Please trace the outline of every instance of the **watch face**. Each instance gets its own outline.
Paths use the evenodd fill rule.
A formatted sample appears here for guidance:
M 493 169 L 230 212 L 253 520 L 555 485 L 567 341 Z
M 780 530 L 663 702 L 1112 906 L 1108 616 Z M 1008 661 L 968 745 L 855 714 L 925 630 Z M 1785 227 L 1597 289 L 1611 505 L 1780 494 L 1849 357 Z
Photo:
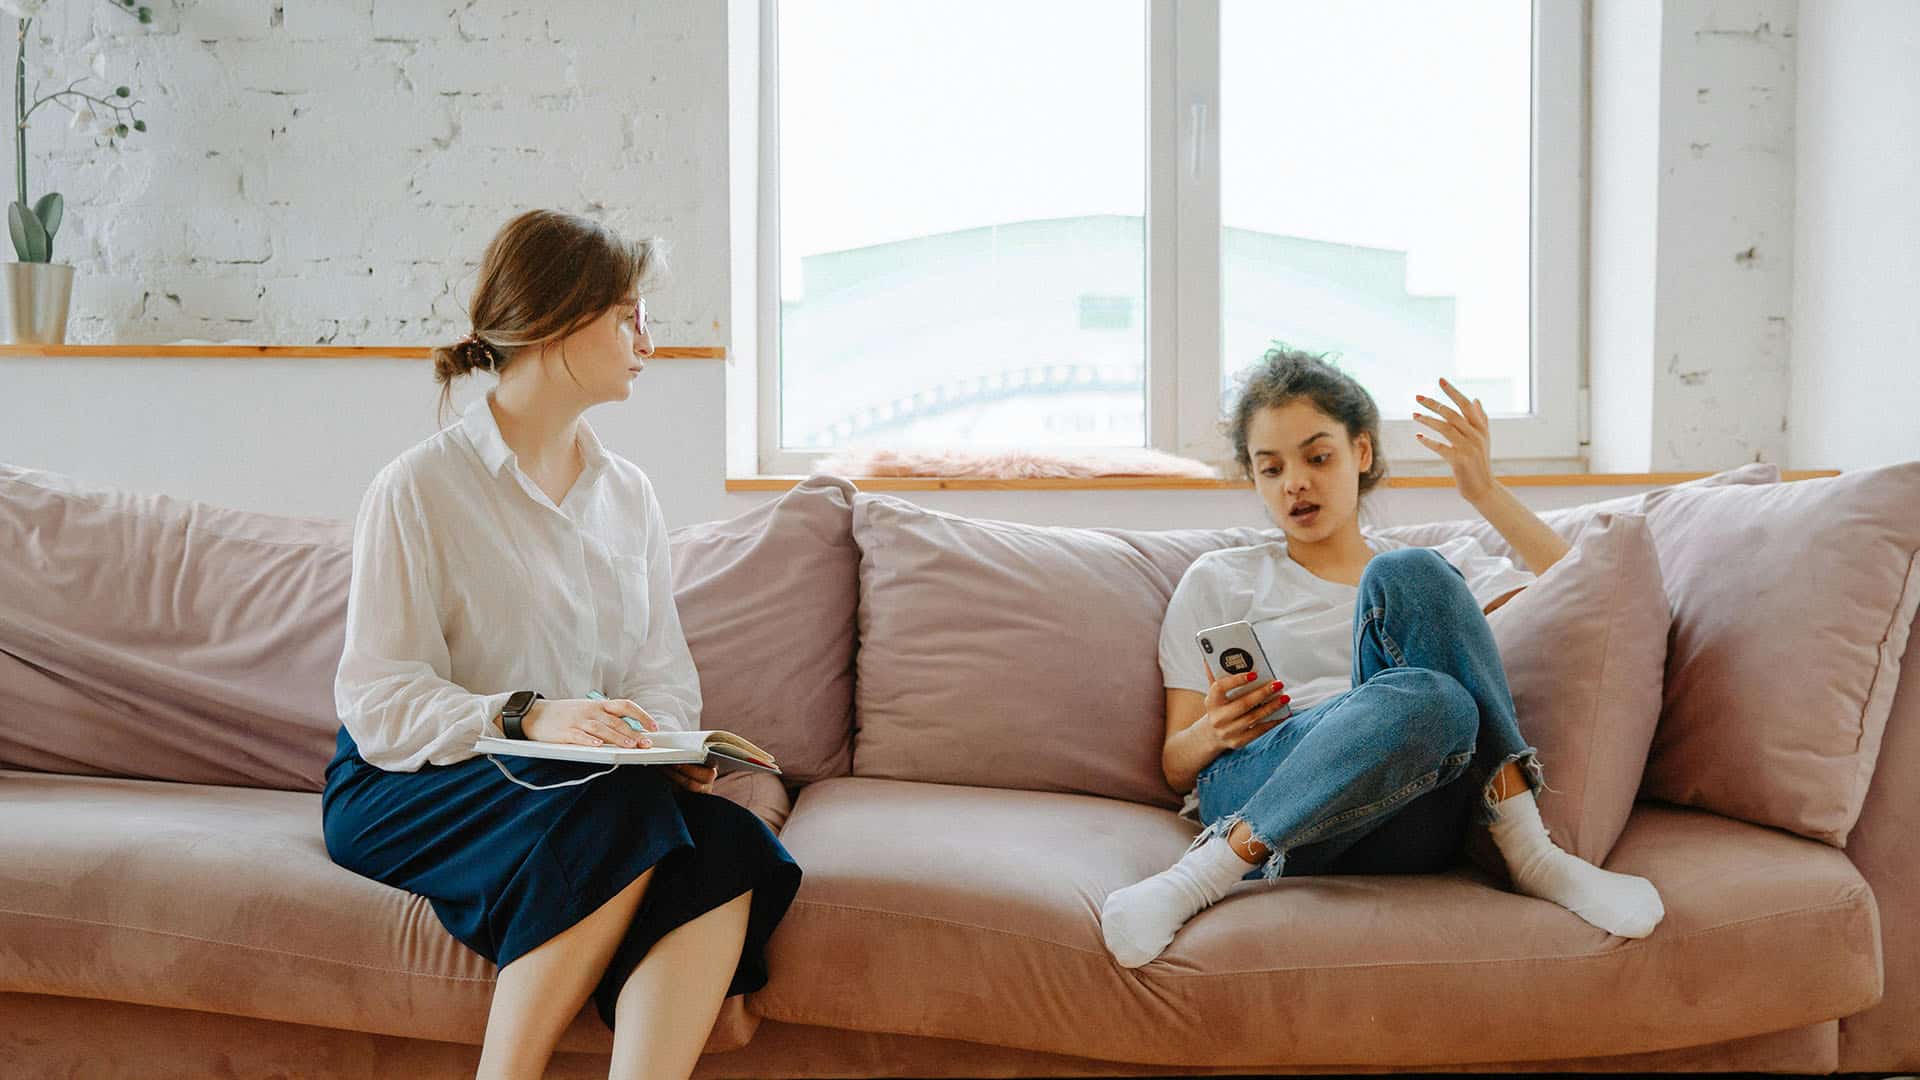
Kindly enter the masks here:
M 504 710 L 517 715 L 524 714 L 530 707 L 536 697 L 534 691 L 522 691 L 512 693 Z

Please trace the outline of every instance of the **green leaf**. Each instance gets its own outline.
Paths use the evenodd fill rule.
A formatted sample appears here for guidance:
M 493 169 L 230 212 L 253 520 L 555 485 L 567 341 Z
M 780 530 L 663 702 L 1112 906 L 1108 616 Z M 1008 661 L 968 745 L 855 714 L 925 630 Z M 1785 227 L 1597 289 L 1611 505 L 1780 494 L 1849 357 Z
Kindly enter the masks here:
M 46 231 L 32 209 L 16 201 L 9 204 L 9 229 L 18 254 L 23 262 L 49 262 L 49 246 Z
M 8 215 L 10 235 L 20 261 L 24 262 L 29 261 L 29 247 L 21 213 L 21 203 L 14 202 L 9 205 Z
M 63 197 L 58 193 L 47 193 L 36 202 L 33 208 L 34 215 L 42 224 L 48 238 L 50 248 L 52 240 L 57 233 L 63 219 L 64 203 Z
M 129 128 L 127 124 L 122 123 L 115 126 L 114 133 L 116 137 L 125 137 L 129 132 Z
M 147 130 L 147 125 L 144 120 L 136 119 L 133 125 L 135 131 L 144 132 Z
M 131 89 L 123 85 L 115 88 L 115 94 L 121 98 L 128 98 L 131 94 Z

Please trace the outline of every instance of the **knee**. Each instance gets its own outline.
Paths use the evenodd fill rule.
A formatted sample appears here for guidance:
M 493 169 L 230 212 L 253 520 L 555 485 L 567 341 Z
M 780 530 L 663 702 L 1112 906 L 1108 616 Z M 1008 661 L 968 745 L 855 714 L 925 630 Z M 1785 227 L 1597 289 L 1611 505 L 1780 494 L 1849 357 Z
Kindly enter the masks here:
M 1381 683 L 1388 700 L 1374 713 L 1391 732 L 1389 740 L 1393 746 L 1436 759 L 1470 751 L 1476 746 L 1479 724 L 1479 705 L 1463 684 L 1449 674 L 1424 668 L 1402 667 L 1380 672 L 1367 684 Z
M 1432 548 L 1416 546 L 1396 549 L 1375 555 L 1368 562 L 1363 572 L 1361 587 L 1365 588 L 1371 582 L 1377 584 L 1388 581 L 1423 580 L 1435 578 L 1459 578 L 1458 571 Z
M 676 797 L 689 830 L 697 841 L 723 839 L 730 844 L 750 843 L 764 833 L 771 834 L 764 822 L 748 808 L 717 794 L 677 791 Z
M 1363 606 L 1377 606 L 1389 597 L 1413 602 L 1422 607 L 1445 604 L 1453 600 L 1460 600 L 1478 610 L 1478 604 L 1473 598 L 1462 573 L 1432 548 L 1410 547 L 1381 553 L 1369 560 L 1359 585 Z

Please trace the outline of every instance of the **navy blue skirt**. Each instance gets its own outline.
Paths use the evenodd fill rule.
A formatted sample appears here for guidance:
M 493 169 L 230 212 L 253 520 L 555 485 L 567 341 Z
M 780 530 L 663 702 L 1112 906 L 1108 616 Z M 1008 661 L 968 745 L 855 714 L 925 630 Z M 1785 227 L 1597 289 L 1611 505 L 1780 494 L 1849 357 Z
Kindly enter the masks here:
M 368 764 L 343 726 L 327 770 L 322 806 L 326 847 L 335 863 L 369 878 L 425 896 L 452 936 L 502 967 L 561 933 L 595 911 L 651 868 L 655 870 L 635 917 L 592 994 L 599 1015 L 611 1029 L 617 996 L 640 959 L 668 932 L 752 890 L 747 935 L 728 995 L 758 991 L 767 981 L 765 944 L 796 894 L 802 872 L 770 829 L 748 810 L 717 796 L 687 792 L 669 781 L 660 768 L 622 767 L 587 783 L 536 792 L 510 782 L 487 757 L 396 773 Z M 587 775 L 606 766 L 530 758 L 501 758 L 514 775 L 531 784 L 550 784 Z

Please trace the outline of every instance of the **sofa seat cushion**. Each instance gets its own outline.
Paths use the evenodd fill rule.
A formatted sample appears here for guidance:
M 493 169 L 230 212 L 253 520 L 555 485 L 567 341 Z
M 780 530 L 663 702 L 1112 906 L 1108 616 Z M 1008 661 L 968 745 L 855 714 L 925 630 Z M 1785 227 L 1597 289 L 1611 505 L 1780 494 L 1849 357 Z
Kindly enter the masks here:
M 0 963 L 0 990 L 107 999 L 445 1041 L 478 1043 L 484 1031 L 496 968 L 445 932 L 426 899 L 335 866 L 324 849 L 319 794 L 0 770 Z M 770 776 L 758 781 L 726 793 L 774 825 L 786 810 L 784 789 Z M 707 1049 L 735 1049 L 749 1040 L 755 1023 L 740 998 L 732 998 Z M 612 1036 L 587 1004 L 562 1039 L 565 1049 L 610 1051 Z
M 807 873 L 797 900 L 770 944 L 771 984 L 751 998 L 751 1009 L 771 1021 L 954 1039 L 1124 1062 L 1176 1065 L 1436 1065 L 1617 1055 L 1720 1042 L 1842 1017 L 1874 1003 L 1882 990 L 1876 911 L 1870 891 L 1843 854 L 1819 843 L 1701 811 L 1645 804 L 1637 808 L 1607 863 L 1611 869 L 1646 875 L 1662 890 L 1668 917 L 1645 941 L 1612 938 L 1552 904 L 1500 891 L 1471 868 L 1436 876 L 1302 878 L 1246 884 L 1189 923 L 1159 960 L 1133 972 L 1116 966 L 1101 943 L 1096 914 L 1107 893 L 1168 866 L 1188 845 L 1193 828 L 1163 809 L 1088 796 L 937 785 L 854 777 L 822 782 L 802 790 L 782 839 Z

